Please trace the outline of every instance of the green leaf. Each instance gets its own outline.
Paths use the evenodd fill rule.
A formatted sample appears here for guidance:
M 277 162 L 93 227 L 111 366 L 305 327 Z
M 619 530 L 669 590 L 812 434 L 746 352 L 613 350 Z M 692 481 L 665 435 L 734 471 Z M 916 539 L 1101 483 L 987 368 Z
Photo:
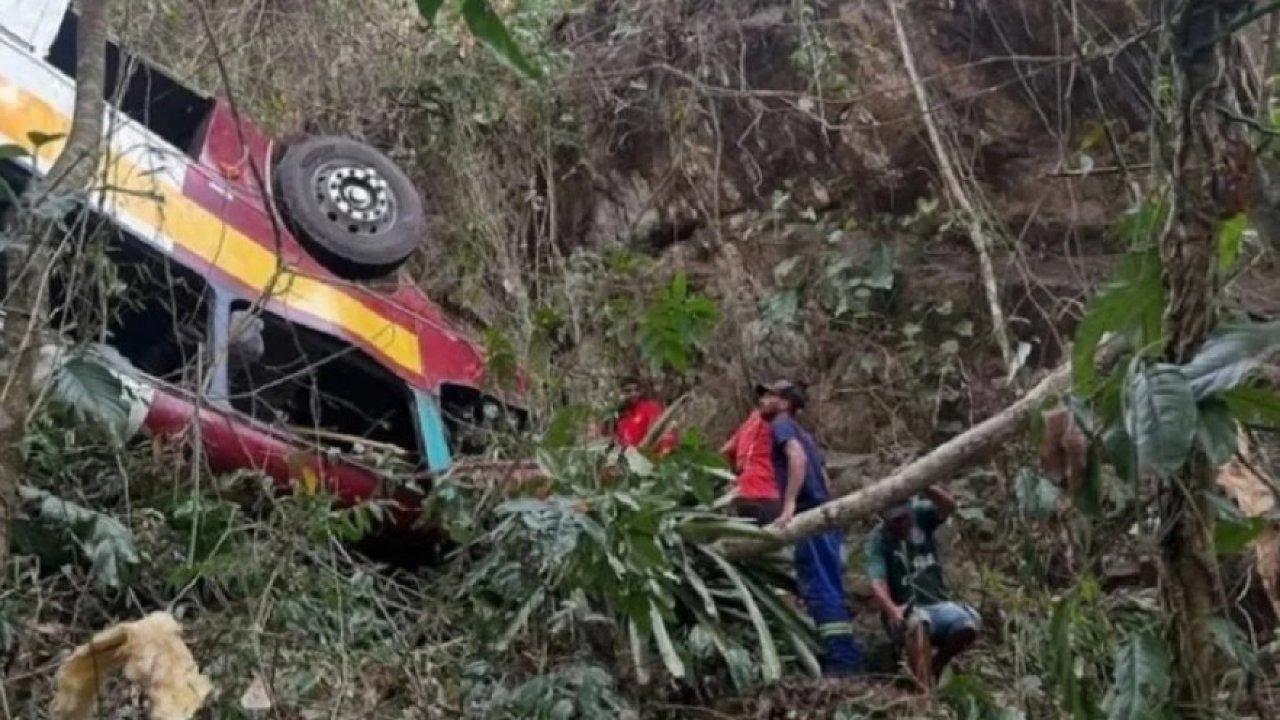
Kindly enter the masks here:
M 541 72 L 526 59 L 518 46 L 511 37 L 503 22 L 493 13 L 486 0 L 464 0 L 461 7 L 462 16 L 471 33 L 491 50 L 499 59 L 530 79 L 541 79 Z
M 53 397 L 73 410 L 79 417 L 92 420 L 107 427 L 117 438 L 122 438 L 128 425 L 129 415 L 129 403 L 125 395 L 125 389 L 120 379 L 100 361 L 87 355 L 76 355 L 66 359 L 54 373 Z
M 1214 331 L 1183 370 L 1196 397 L 1204 398 L 1238 387 L 1260 363 L 1280 346 L 1280 322 L 1225 325 Z
M 1103 707 L 1109 720 L 1142 720 L 1164 717 L 1164 707 L 1169 698 L 1171 663 L 1168 649 L 1160 639 L 1151 632 L 1145 631 L 1131 636 L 1116 650 L 1114 680 L 1103 702 Z
M 1135 447 L 1121 423 L 1116 423 L 1110 427 L 1103 433 L 1102 442 L 1108 457 L 1118 477 L 1131 482 L 1137 480 L 1137 463 Z
M 738 692 L 743 692 L 750 688 L 755 677 L 755 664 L 749 652 L 740 647 L 731 647 L 722 655 L 730 672 L 730 678 Z
M 674 646 L 667 630 L 666 622 L 656 604 L 651 603 L 649 616 L 653 636 L 658 646 L 660 655 L 669 673 L 675 678 L 683 678 L 686 673 L 684 664 Z
M 638 684 L 643 686 L 648 684 L 651 677 L 648 666 L 646 647 L 640 635 L 639 629 L 634 619 L 629 619 L 627 624 L 630 650 Z
M 1109 332 L 1130 337 L 1135 347 L 1145 347 L 1157 343 L 1161 336 L 1164 293 L 1161 277 L 1159 257 L 1153 249 L 1145 252 L 1127 254 L 1119 263 L 1110 281 L 1087 303 L 1083 318 L 1075 333 L 1072 351 L 1072 367 L 1075 393 L 1089 398 L 1094 392 L 1096 381 L 1095 355 L 1098 346 L 1105 334 Z
M 1163 364 L 1145 367 L 1135 363 L 1131 366 L 1125 388 L 1125 428 L 1136 447 L 1139 468 L 1165 475 L 1174 473 L 1183 466 L 1195 438 L 1197 423 L 1196 403 L 1189 384 L 1177 367 Z
M 1215 468 L 1219 467 L 1229 461 L 1236 452 L 1238 443 L 1236 423 L 1226 402 L 1216 398 L 1200 401 L 1198 405 L 1199 422 L 1197 428 L 1197 442 Z
M 706 583 L 686 557 L 683 564 L 685 579 L 688 585 L 693 588 L 702 605 L 703 612 L 712 620 L 719 620 L 719 614 L 717 605 Z
M 805 637 L 795 631 L 787 630 L 786 637 L 800 663 L 811 677 L 819 678 L 823 675 L 820 663 L 812 648 L 805 642 Z
M 1219 615 L 1209 619 L 1209 628 L 1215 644 L 1233 667 L 1241 668 L 1248 674 L 1253 674 L 1259 672 L 1259 651 L 1255 649 L 1252 642 L 1243 629 L 1227 618 Z
M 29 515 L 40 528 L 54 531 L 49 542 L 56 543 L 71 539 L 79 551 L 91 564 L 91 575 L 96 582 L 110 588 L 120 588 L 125 582 L 127 575 L 140 561 L 133 537 L 128 528 L 111 516 L 70 502 L 42 490 L 24 486 L 19 488 L 19 493 Z
M 1170 205 L 1164 197 L 1143 202 L 1135 208 L 1125 213 L 1114 226 L 1113 234 L 1130 248 L 1145 248 L 1155 241 L 1169 218 Z
M 1238 387 L 1224 393 L 1222 397 L 1230 409 L 1232 415 L 1240 421 L 1252 425 L 1280 428 L 1280 395 L 1268 389 L 1259 387 Z
M 676 530 L 682 537 L 693 542 L 705 544 L 728 538 L 739 538 L 753 541 L 768 542 L 774 537 L 768 530 L 745 520 L 731 517 L 692 520 L 681 523 Z
M 513 640 L 523 631 L 528 622 L 530 616 L 534 609 L 541 605 L 545 597 L 543 589 L 538 589 L 529 595 L 503 633 L 495 645 L 495 650 L 500 653 L 505 651 Z
M 1214 526 L 1214 543 L 1217 553 L 1227 555 L 1241 552 L 1261 534 L 1268 527 L 1268 519 L 1261 517 L 1243 517 L 1238 519 L 1219 519 Z
M 1220 223 L 1217 232 L 1217 251 L 1219 271 L 1223 273 L 1227 273 L 1233 270 L 1238 261 L 1243 233 L 1247 225 L 1247 217 L 1245 213 L 1240 213 Z
M 781 677 L 781 664 L 772 634 L 758 606 L 740 574 L 734 566 L 718 554 L 705 548 L 700 549 L 718 565 L 734 586 L 747 609 L 751 621 L 756 631 L 760 645 L 761 660 L 763 664 L 763 676 L 766 682 L 777 682 Z
M 1215 550 L 1220 554 L 1232 554 L 1240 552 L 1257 538 L 1269 526 L 1269 520 L 1264 517 L 1245 517 L 1234 502 L 1215 492 L 1209 496 L 1215 512 L 1214 535 Z
M 868 274 L 864 281 L 867 286 L 874 289 L 887 291 L 892 289 L 894 282 L 894 253 L 893 246 L 883 241 L 879 241 L 873 246 L 869 263 Z
M 1096 701 L 1091 696 L 1089 684 L 1075 672 L 1080 656 L 1077 645 L 1084 642 L 1079 594 L 1081 590 L 1077 589 L 1055 603 L 1049 624 L 1044 653 L 1047 657 L 1047 668 L 1051 679 L 1057 687 L 1062 704 L 1072 718 L 1090 718 L 1096 715 Z
M 23 157 L 30 157 L 30 152 L 25 148 L 15 144 L 0 144 L 0 161 L 5 161 L 12 160 Z
M 1029 468 L 1024 468 L 1018 473 L 1015 483 L 1015 488 L 1020 512 L 1029 518 L 1041 519 L 1051 516 L 1056 509 L 1061 492 L 1058 487 L 1041 474 Z
M 484 331 L 483 336 L 485 367 L 485 376 L 498 387 L 505 390 L 511 389 L 516 381 L 518 373 L 518 361 L 515 348 L 508 336 L 495 328 L 489 328 Z
M 416 0 L 417 6 L 422 17 L 429 23 L 433 23 L 442 5 L 444 0 Z
M 1103 499 L 1103 491 L 1101 471 L 1102 465 L 1102 452 L 1095 442 L 1088 446 L 1086 463 L 1083 479 L 1073 498 L 1073 502 L 1085 517 L 1096 518 L 1102 513 Z
M 667 287 L 660 291 L 640 317 L 639 328 L 640 351 L 650 365 L 657 369 L 667 368 L 680 372 L 688 370 L 714 328 L 717 317 L 716 305 L 704 295 L 689 292 L 687 276 L 682 270 L 676 274 Z

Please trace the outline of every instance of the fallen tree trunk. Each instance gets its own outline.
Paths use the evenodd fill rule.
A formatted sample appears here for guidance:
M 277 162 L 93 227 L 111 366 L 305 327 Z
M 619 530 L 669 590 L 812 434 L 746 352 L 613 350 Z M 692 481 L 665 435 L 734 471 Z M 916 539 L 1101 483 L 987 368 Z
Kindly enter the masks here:
M 949 482 L 960 471 L 989 458 L 1006 444 L 1027 432 L 1033 414 L 1045 401 L 1070 388 L 1072 379 L 1070 365 L 1066 364 L 1055 370 L 1018 400 L 997 414 L 944 443 L 925 455 L 903 466 L 892 474 L 864 488 L 834 500 L 822 506 L 797 514 L 787 526 L 769 528 L 770 541 L 734 541 L 723 546 L 726 553 L 736 556 L 750 555 L 797 542 L 829 530 L 846 526 L 859 519 L 868 517 L 897 502 L 904 501 L 933 484 Z

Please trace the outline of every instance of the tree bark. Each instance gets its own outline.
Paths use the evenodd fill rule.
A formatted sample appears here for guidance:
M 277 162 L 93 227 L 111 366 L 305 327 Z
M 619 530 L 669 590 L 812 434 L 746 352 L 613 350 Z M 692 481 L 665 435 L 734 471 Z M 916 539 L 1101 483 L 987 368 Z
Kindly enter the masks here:
M 1233 68 L 1231 17 L 1241 3 L 1218 0 L 1186 0 L 1179 16 L 1162 18 L 1169 40 L 1165 45 L 1173 86 L 1172 101 L 1157 128 L 1156 166 L 1168 173 L 1172 195 L 1170 221 L 1158 241 L 1168 301 L 1165 313 L 1165 358 L 1178 365 L 1191 359 L 1215 324 L 1218 287 L 1216 232 L 1221 221 L 1247 210 L 1253 178 L 1253 152 L 1237 125 L 1225 113 L 1241 114 L 1231 81 L 1237 68 Z M 1214 692 L 1219 672 L 1210 624 L 1223 596 L 1213 537 L 1214 512 L 1210 502 L 1217 471 L 1197 447 L 1181 474 L 1162 479 L 1160 491 L 1161 520 L 1161 596 L 1168 615 L 1175 663 L 1174 683 L 1179 717 L 1212 717 Z
M 22 260 L 9 258 L 8 295 L 3 299 L 7 315 L 0 331 L 9 370 L 0 389 L 0 588 L 6 582 L 11 527 L 18 509 L 17 489 L 24 472 L 23 440 L 33 397 L 31 376 L 40 334 L 44 324 L 41 293 L 51 261 L 59 229 L 58 222 L 43 219 L 31 210 L 52 196 L 82 193 L 90 188 L 97 170 L 104 125 L 105 46 L 108 34 L 110 0 L 83 0 L 77 40 L 77 78 L 72 123 L 62 149 L 49 171 L 29 185 L 20 208 L 11 219 L 14 235 L 29 246 Z

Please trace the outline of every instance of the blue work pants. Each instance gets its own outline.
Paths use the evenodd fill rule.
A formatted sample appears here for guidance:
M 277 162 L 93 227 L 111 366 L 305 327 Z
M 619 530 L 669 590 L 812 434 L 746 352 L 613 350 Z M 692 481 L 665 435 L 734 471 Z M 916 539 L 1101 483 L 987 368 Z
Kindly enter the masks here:
M 853 636 L 851 617 L 846 606 L 842 575 L 840 532 L 832 530 L 796 543 L 794 555 L 796 574 L 801 596 L 823 642 L 825 653 L 823 660 L 824 673 L 828 675 L 847 675 L 861 672 L 863 668 L 862 652 Z

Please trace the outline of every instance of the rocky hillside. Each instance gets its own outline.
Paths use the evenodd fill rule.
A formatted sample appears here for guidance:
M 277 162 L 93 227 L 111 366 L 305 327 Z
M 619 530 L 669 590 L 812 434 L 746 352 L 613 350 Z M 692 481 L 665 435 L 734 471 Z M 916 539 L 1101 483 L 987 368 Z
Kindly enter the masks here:
M 1032 370 L 1058 363 L 1084 293 L 1119 248 L 1107 231 L 1138 200 L 1147 177 L 1151 101 L 1144 14 L 1125 0 L 1081 0 L 1068 16 L 1057 6 L 1008 0 L 911 2 L 898 12 L 940 146 L 931 141 L 888 4 L 868 1 L 555 2 L 509 3 L 508 21 L 550 78 L 543 84 L 524 83 L 489 59 L 451 21 L 423 34 L 407 3 L 385 2 L 360 18 L 378 32 L 351 34 L 352 14 L 340 8 L 264 2 L 219 10 L 210 21 L 220 38 L 252 33 L 256 41 L 231 49 L 230 78 L 210 70 L 208 44 L 179 46 L 170 39 L 193 25 L 176 5 L 136 27 L 138 42 L 215 90 L 228 80 L 238 99 L 284 134 L 310 129 L 349 131 L 388 147 L 413 168 L 436 213 L 436 233 L 422 255 L 422 280 L 458 312 L 479 324 L 510 329 L 523 346 L 539 323 L 558 325 L 551 352 L 575 393 L 594 392 L 604 382 L 591 325 L 611 323 L 609 317 L 573 317 L 575 302 L 643 289 L 640 278 L 607 278 L 594 259 L 620 248 L 643 255 L 662 274 L 682 269 L 721 306 L 719 329 L 699 368 L 668 389 L 695 393 L 689 420 L 717 436 L 744 402 L 750 376 L 797 372 L 815 385 L 817 423 L 831 448 L 858 454 L 903 447 L 912 452 L 1004 404 L 1005 373 L 969 227 L 973 215 L 991 247 L 999 302 L 1015 358 Z M 318 90 L 292 81 L 321 49 L 329 60 Z M 939 173 L 939 148 L 955 171 L 955 191 Z
M 532 371 L 539 421 L 567 406 L 602 404 L 622 374 L 645 371 L 681 407 L 680 422 L 717 444 L 748 408 L 755 378 L 790 374 L 811 383 L 809 421 L 836 461 L 845 488 L 867 483 L 999 410 L 1064 357 L 1086 297 L 1126 247 L 1125 233 L 1149 223 L 1150 132 L 1160 85 L 1151 76 L 1152 27 L 1143 3 L 1124 0 L 852 0 L 510 0 L 492 3 L 546 80 L 525 81 L 478 45 L 453 14 L 425 28 L 411 2 L 264 0 L 230 3 L 120 2 L 117 26 L 126 40 L 210 92 L 223 95 L 284 138 L 319 131 L 357 135 L 389 151 L 419 182 L 432 214 L 432 234 L 413 265 L 421 284 L 501 357 L 519 360 Z M 1103 500 L 1124 508 L 1090 530 L 1055 512 L 1057 493 L 1034 482 L 1029 441 L 958 482 L 964 524 L 948 531 L 951 581 L 980 607 L 992 631 L 951 709 L 879 687 L 788 685 L 754 696 L 665 688 L 646 717 L 797 717 L 788 702 L 803 697 L 818 717 L 897 717 L 908 711 L 968 717 L 1077 717 L 1067 699 L 1099 701 L 1115 641 L 1153 606 L 1149 542 L 1126 534 L 1141 510 L 1137 491 L 1116 490 Z M 614 684 L 524 647 L 509 667 L 491 668 L 472 657 L 482 640 L 455 596 L 458 576 L 406 579 L 372 572 L 333 543 L 321 552 L 297 541 L 314 509 L 304 504 L 299 517 L 273 515 L 254 528 L 253 557 L 298 557 L 298 564 L 263 578 L 247 563 L 217 557 L 180 592 L 198 606 L 193 623 L 224 682 L 261 682 L 267 667 L 283 668 L 276 708 L 362 708 L 368 717 L 461 717 L 487 693 L 515 702 L 505 688 L 530 677 L 560 679 L 528 691 L 612 697 Z M 691 355 L 653 358 L 641 318 L 680 284 L 712 301 L 714 322 Z M 1242 271 L 1229 288 L 1236 307 L 1265 315 L 1277 309 L 1265 232 L 1248 232 Z M 145 539 L 172 561 L 208 541 L 209 517 L 234 526 L 219 504 L 179 504 L 180 531 Z M 82 602 L 55 579 L 57 605 L 74 607 L 23 646 L 22 663 L 29 669 L 53 654 Z M 290 629 L 271 650 L 237 646 L 233 627 L 279 611 Z M 150 584 L 134 598 L 89 602 L 97 616 L 165 595 Z M 1101 545 L 1109 549 L 1102 584 L 1078 580 Z M 848 578 L 861 607 L 866 587 L 851 542 Z M 1260 43 L 1251 27 L 1241 48 L 1262 75 Z M 867 637 L 880 636 L 872 613 L 858 617 Z M 1233 697 L 1264 691 L 1242 679 Z M 299 629 L 318 616 L 315 643 Z M 1258 77 L 1241 77 L 1256 103 Z M 566 603 L 549 625 L 579 612 Z M 990 255 L 992 278 L 984 279 L 981 254 Z M 153 467 L 140 475 L 163 489 Z

